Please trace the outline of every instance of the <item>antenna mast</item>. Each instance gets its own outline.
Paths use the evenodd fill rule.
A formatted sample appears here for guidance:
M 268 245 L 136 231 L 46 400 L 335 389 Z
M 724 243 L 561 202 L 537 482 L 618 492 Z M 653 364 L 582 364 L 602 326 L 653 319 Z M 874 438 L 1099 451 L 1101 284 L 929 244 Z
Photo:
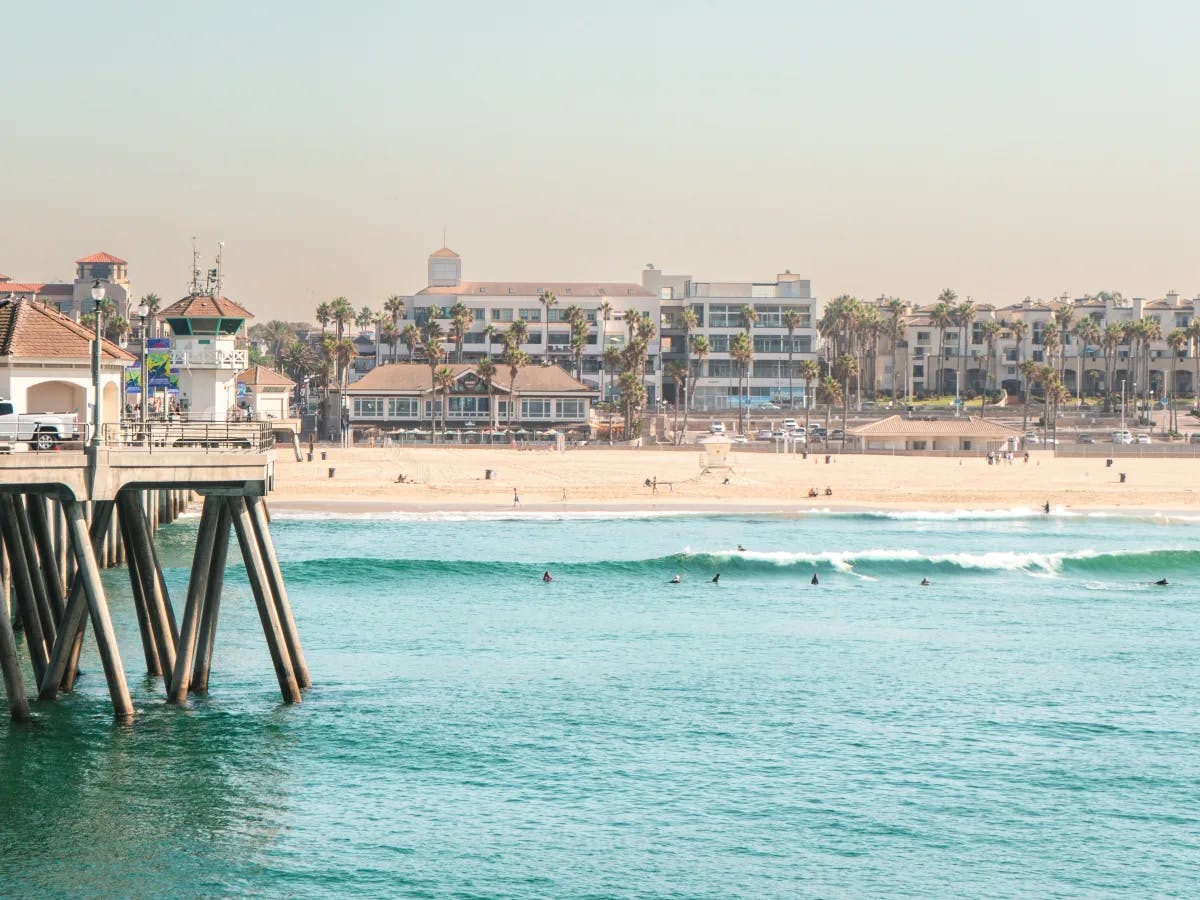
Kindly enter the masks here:
M 216 257 L 216 284 L 214 297 L 220 297 L 222 294 L 222 262 L 224 242 L 218 242 L 218 249 Z
M 193 256 L 192 269 L 191 294 L 196 295 L 200 293 L 200 282 L 199 255 L 196 244 L 196 237 L 192 236 L 192 243 Z

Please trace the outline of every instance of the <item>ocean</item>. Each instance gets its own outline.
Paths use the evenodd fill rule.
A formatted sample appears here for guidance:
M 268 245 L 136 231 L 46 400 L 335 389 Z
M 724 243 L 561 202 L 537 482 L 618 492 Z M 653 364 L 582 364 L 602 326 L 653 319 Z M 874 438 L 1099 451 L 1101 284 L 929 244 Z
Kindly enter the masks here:
M 182 709 L 165 705 L 160 681 L 145 677 L 125 571 L 104 574 L 139 716 L 133 727 L 116 726 L 90 636 L 77 692 L 37 709 L 33 725 L 0 724 L 0 894 L 7 896 L 570 897 L 1191 896 L 1200 873 L 1200 546 L 1200 518 L 1011 511 L 984 513 L 810 514 L 798 517 L 645 514 L 277 515 L 273 527 L 314 683 L 301 706 L 283 707 L 244 573 L 230 568 L 217 636 L 210 695 Z M 182 600 L 196 517 L 159 532 L 172 597 Z

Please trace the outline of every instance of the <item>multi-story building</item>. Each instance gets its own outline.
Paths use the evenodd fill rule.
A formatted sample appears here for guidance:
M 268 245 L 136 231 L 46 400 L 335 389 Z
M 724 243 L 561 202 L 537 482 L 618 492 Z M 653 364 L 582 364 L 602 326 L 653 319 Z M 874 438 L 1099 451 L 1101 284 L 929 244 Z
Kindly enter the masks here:
M 643 271 L 643 285 L 660 299 L 663 363 L 691 361 L 694 385 L 690 389 L 694 406 L 703 409 L 727 409 L 744 403 L 751 406 L 771 403 L 799 407 L 805 405 L 804 382 L 797 377 L 800 360 L 814 358 L 820 346 L 816 326 L 821 312 L 811 290 L 811 282 L 788 271 L 771 279 L 752 282 L 699 281 L 688 275 L 666 275 L 651 264 Z M 739 365 L 731 356 L 731 342 L 739 331 L 749 331 L 753 347 L 753 362 L 743 385 L 737 386 Z M 694 337 L 701 335 L 707 339 L 710 353 L 705 361 L 693 359 Z M 684 321 L 685 309 L 694 312 L 696 325 L 689 333 Z M 673 385 L 663 384 L 668 400 L 675 400 Z M 797 314 L 795 328 L 788 330 L 789 310 Z
M 461 350 L 464 362 L 500 352 L 503 332 L 518 318 L 528 325 L 528 336 L 522 348 L 532 359 L 574 371 L 575 363 L 570 344 L 569 309 L 578 306 L 590 324 L 580 370 L 581 381 L 611 397 L 613 386 L 604 374 L 603 355 L 610 348 L 622 349 L 630 340 L 628 320 L 631 311 L 647 315 L 657 328 L 649 343 L 645 379 L 649 407 L 678 400 L 676 383 L 664 373 L 667 363 L 692 361 L 692 402 L 703 409 L 728 409 L 744 402 L 753 405 L 785 400 L 794 388 L 798 407 L 803 400 L 803 383 L 787 377 L 789 355 L 797 371 L 801 360 L 814 354 L 819 346 L 815 323 L 820 314 L 809 281 L 787 272 L 772 279 L 755 282 L 705 282 L 688 275 L 668 275 L 651 265 L 643 272 L 641 284 L 625 282 L 561 282 L 546 280 L 480 282 L 463 280 L 462 257 L 444 246 L 428 258 L 428 286 L 405 299 L 407 322 L 424 323 L 435 306 L 444 332 L 449 332 L 450 309 L 460 303 L 471 311 L 472 321 Z M 755 357 L 745 385 L 739 389 L 729 345 L 734 333 L 747 328 L 743 308 L 752 309 L 757 319 L 750 328 Z M 711 349 L 707 359 L 697 360 L 689 350 L 698 335 L 705 335 Z M 798 312 L 800 325 L 789 334 L 783 318 L 788 309 Z M 685 308 L 694 311 L 697 325 L 688 330 L 683 315 Z M 548 308 L 541 299 L 548 292 L 556 297 Z M 447 339 L 452 361 L 457 359 L 457 348 Z
M 130 302 L 132 295 L 128 274 L 128 262 L 107 252 L 98 252 L 76 260 L 75 277 L 73 283 L 55 282 L 17 282 L 6 275 L 0 275 L 0 297 L 36 300 L 47 304 L 77 321 L 92 308 L 91 289 L 98 280 L 105 288 L 105 298 L 114 304 L 118 314 L 128 319 Z
M 1175 292 L 1152 302 L 1141 298 L 1126 300 L 1117 295 L 1035 301 L 1027 298 L 1019 303 L 1002 306 L 979 303 L 968 327 L 959 318 L 943 324 L 934 320 L 934 305 L 909 307 L 903 322 L 903 333 L 893 356 L 890 341 L 881 339 L 877 390 L 907 395 L 936 391 L 946 395 L 1002 388 L 1014 395 L 1021 394 L 1023 382 L 1019 367 L 1025 361 L 1046 362 L 1046 333 L 1056 331 L 1059 347 L 1055 351 L 1065 387 L 1073 394 L 1095 395 L 1106 391 L 1106 379 L 1111 379 L 1110 390 L 1117 391 L 1123 381 L 1130 392 L 1192 396 L 1197 388 L 1195 376 L 1199 341 L 1190 336 L 1181 346 L 1171 346 L 1170 334 L 1188 329 L 1200 316 L 1200 297 L 1188 301 Z M 1144 319 L 1157 321 L 1159 337 L 1149 340 L 1149 385 L 1137 383 L 1146 377 L 1131 369 L 1130 358 L 1136 350 L 1127 339 L 1106 350 L 1103 340 L 1082 341 L 1077 324 L 1084 318 L 1093 319 L 1100 333 L 1110 324 L 1124 325 Z M 989 346 L 987 323 L 994 320 L 1002 325 Z M 875 304 L 882 309 L 889 300 L 881 297 Z M 1070 321 L 1064 329 L 1062 317 Z

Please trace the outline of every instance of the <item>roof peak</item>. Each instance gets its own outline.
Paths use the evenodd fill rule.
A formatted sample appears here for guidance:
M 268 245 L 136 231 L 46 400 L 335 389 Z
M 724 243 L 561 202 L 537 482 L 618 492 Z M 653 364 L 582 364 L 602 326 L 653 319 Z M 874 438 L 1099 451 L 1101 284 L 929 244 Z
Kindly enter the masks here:
M 126 265 L 127 261 L 104 251 L 100 251 L 76 260 L 76 264 L 104 263 L 122 265 Z

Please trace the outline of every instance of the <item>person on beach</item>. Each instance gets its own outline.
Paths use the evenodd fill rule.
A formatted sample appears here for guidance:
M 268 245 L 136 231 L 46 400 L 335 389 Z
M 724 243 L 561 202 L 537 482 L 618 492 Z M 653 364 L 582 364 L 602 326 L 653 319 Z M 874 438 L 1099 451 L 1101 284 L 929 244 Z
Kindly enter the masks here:
M 1043 512 L 1048 515 L 1051 511 L 1051 506 L 1049 501 L 1047 500 L 1043 507 Z
M 818 573 L 814 572 L 810 581 L 810 585 L 819 585 L 819 580 Z
M 719 584 L 720 574 L 718 571 L 711 580 L 711 584 Z
M 516 488 L 514 488 L 513 493 L 513 508 L 518 508 L 521 504 L 519 497 L 518 492 Z
M 667 583 L 672 584 L 681 584 L 681 575 L 677 574 Z

